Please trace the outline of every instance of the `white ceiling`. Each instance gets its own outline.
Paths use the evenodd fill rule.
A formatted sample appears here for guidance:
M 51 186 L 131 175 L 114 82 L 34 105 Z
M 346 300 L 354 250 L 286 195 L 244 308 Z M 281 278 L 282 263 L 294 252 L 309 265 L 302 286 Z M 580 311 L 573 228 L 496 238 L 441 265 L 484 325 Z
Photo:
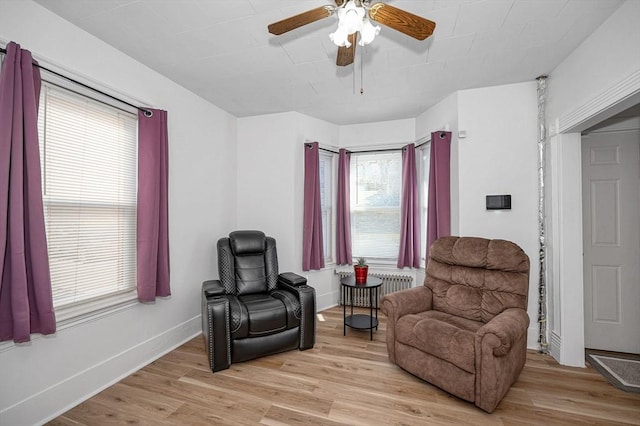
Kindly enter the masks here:
M 35 0 L 40 4 L 237 117 L 289 111 L 295 111 L 337 124 L 347 124 L 415 117 L 456 90 L 529 81 L 549 73 L 620 6 L 623 0 L 388 0 L 389 4 L 434 21 L 437 25 L 433 36 L 424 41 L 418 41 L 386 27 L 368 48 L 357 50 L 355 66 L 337 67 L 335 63 L 337 49 L 328 38 L 338 21 L 333 16 L 279 36 L 268 34 L 268 24 L 325 4 L 334 4 L 331 0 Z

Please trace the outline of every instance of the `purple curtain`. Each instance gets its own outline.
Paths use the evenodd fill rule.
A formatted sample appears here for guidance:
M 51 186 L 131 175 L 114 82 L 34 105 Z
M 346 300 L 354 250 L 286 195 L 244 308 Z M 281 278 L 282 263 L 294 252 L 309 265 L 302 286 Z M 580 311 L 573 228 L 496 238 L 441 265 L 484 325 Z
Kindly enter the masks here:
M 440 131 L 431 133 L 430 168 L 427 225 L 427 253 L 432 243 L 437 239 L 441 237 L 450 235 L 450 152 L 451 132 Z
M 419 206 L 415 150 L 415 144 L 409 144 L 403 148 L 402 155 L 402 187 L 400 244 L 397 265 L 398 268 L 409 267 L 420 267 L 420 235 Z
M 152 302 L 157 297 L 165 297 L 170 295 L 168 223 L 168 148 L 167 111 L 149 109 L 151 116 L 140 110 L 138 114 L 138 186 L 137 227 L 137 286 L 138 298 L 140 302 Z
M 302 267 L 304 271 L 317 270 L 324 267 L 323 241 L 322 228 L 320 187 L 319 164 L 319 144 L 316 142 L 305 144 L 304 200 L 303 225 L 303 263 Z
M 338 170 L 337 197 L 336 250 L 336 263 L 340 265 L 352 264 L 351 237 L 350 212 L 350 154 L 344 149 L 339 149 Z
M 0 75 L 0 256 L 0 341 L 29 342 L 31 333 L 53 334 L 57 328 L 54 314 L 43 209 L 37 118 L 41 82 L 39 69 L 35 66 L 30 52 L 11 41 L 7 46 L 7 51 Z

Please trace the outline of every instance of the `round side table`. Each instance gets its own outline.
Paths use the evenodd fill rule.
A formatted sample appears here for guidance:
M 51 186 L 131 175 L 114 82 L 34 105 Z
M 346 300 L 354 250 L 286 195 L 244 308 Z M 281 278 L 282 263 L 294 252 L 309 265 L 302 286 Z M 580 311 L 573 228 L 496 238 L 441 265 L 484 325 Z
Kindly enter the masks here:
M 368 275 L 366 283 L 355 283 L 355 276 L 348 276 L 340 279 L 343 305 L 343 335 L 346 336 L 346 326 L 355 329 L 370 329 L 370 339 L 373 340 L 373 329 L 378 327 L 378 309 L 379 289 L 383 283 L 382 279 Z M 357 314 L 353 314 L 354 300 L 354 289 L 368 289 L 370 310 L 369 315 Z M 350 308 L 350 315 L 347 317 L 346 308 L 346 304 L 347 294 L 349 294 Z

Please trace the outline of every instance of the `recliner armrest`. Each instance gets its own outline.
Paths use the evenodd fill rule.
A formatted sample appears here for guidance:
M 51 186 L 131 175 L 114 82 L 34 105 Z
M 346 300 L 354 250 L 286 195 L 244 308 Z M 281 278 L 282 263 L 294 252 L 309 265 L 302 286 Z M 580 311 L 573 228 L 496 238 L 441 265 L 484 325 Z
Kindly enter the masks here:
M 489 346 L 493 348 L 493 355 L 499 357 L 503 356 L 509 353 L 514 343 L 526 335 L 529 324 L 529 318 L 525 310 L 520 308 L 510 308 L 497 315 L 476 332 L 476 338 L 486 342 Z
M 203 294 L 206 298 L 217 296 L 225 295 L 226 293 L 224 286 L 221 284 L 220 280 L 209 280 L 203 282 L 202 286 Z
M 278 275 L 278 281 L 291 286 L 296 287 L 302 286 L 307 284 L 307 279 L 295 273 L 291 272 L 285 272 Z
M 386 337 L 387 351 L 390 361 L 396 363 L 396 358 L 395 352 L 396 344 L 396 324 L 401 317 L 408 314 L 414 314 L 432 309 L 432 292 L 430 288 L 423 285 L 387 294 L 382 297 L 380 301 L 380 306 L 381 310 L 387 317 L 387 332 Z
M 432 309 L 432 294 L 431 289 L 425 286 L 419 286 L 390 293 L 383 296 L 380 303 L 382 312 L 396 320 L 402 316 L 409 314 L 414 314 Z
M 311 286 L 307 285 L 307 279 L 294 273 L 289 272 L 278 275 L 278 287 L 289 291 L 296 295 L 300 304 L 300 336 L 299 349 L 304 350 L 313 348 L 315 341 L 315 335 L 316 325 L 315 321 L 316 309 L 315 289 Z
M 224 296 L 217 296 L 203 299 L 203 333 L 208 351 L 210 369 L 214 372 L 229 368 L 232 360 L 231 351 L 230 320 L 230 309 L 228 297 Z

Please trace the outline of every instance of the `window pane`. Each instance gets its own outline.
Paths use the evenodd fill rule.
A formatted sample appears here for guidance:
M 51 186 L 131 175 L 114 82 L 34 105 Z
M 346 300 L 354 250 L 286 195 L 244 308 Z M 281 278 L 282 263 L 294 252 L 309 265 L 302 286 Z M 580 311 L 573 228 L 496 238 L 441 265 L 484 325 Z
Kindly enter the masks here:
M 400 229 L 400 203 L 402 171 L 401 152 L 353 154 L 351 158 L 351 216 L 353 256 L 377 259 L 397 259 L 399 247 Z
M 332 261 L 333 234 L 332 225 L 332 221 L 333 177 L 333 157 L 330 153 L 321 152 L 319 158 L 319 165 L 321 202 L 322 218 L 323 244 L 323 250 L 325 263 Z
M 54 304 L 55 308 L 134 290 L 136 283 L 136 205 L 137 119 L 134 115 L 55 86 L 45 85 L 42 90 L 39 115 L 39 124 L 44 210 Z
M 427 230 L 428 202 L 429 175 L 430 173 L 430 142 L 422 146 L 418 151 L 421 158 L 421 181 L 422 185 L 421 190 L 421 227 L 422 225 L 421 235 L 426 236 Z M 426 241 L 421 246 L 421 260 L 426 261 L 427 253 Z

